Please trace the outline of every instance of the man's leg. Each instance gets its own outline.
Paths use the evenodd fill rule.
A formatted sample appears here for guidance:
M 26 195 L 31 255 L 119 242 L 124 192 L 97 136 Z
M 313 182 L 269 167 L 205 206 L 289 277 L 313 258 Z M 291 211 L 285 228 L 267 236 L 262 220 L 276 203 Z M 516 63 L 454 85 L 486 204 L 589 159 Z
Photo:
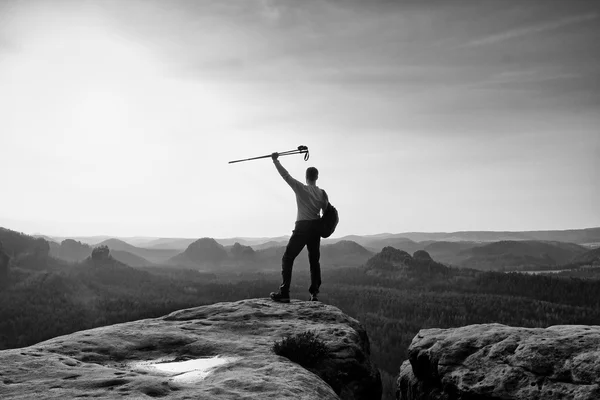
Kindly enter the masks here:
M 289 296 L 293 265 L 294 260 L 305 246 L 307 237 L 306 233 L 298 229 L 297 225 L 289 241 L 282 259 L 282 283 L 280 287 L 280 293 Z
M 311 285 L 309 291 L 314 297 L 319 293 L 319 289 L 321 285 L 320 253 L 320 236 L 316 230 L 312 230 L 307 240 L 307 248 L 308 252 L 310 269 L 311 281 Z

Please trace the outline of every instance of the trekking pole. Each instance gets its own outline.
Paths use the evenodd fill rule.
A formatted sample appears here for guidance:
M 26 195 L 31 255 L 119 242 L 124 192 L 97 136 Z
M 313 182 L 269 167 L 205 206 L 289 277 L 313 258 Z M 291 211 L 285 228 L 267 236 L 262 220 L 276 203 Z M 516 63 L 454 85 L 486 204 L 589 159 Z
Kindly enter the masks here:
M 304 159 L 306 162 L 309 158 L 309 151 L 307 146 L 300 145 L 297 149 L 281 152 L 277 153 L 281 156 L 291 155 L 298 154 L 304 154 Z M 272 157 L 271 153 L 268 155 L 260 156 L 251 158 L 243 159 L 239 160 L 229 161 L 229 164 L 247 161 L 260 159 Z

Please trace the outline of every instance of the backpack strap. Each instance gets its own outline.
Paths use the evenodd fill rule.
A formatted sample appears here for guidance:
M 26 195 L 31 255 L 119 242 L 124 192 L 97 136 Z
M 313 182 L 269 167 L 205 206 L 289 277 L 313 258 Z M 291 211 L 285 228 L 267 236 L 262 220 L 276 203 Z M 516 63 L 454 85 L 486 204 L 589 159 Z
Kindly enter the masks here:
M 328 204 L 329 206 L 329 200 L 327 192 L 323 189 L 320 190 L 322 190 L 327 204 L 326 205 L 324 209 L 323 207 L 323 213 L 327 207 Z

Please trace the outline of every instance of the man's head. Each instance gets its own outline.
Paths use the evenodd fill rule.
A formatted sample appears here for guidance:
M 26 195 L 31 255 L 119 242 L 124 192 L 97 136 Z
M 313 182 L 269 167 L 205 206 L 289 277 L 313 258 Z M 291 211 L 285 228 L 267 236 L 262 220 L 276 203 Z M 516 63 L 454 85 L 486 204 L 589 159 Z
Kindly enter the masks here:
M 319 172 L 318 172 L 317 168 L 313 167 L 309 167 L 306 171 L 306 179 L 307 183 L 311 182 L 314 183 L 317 181 Z

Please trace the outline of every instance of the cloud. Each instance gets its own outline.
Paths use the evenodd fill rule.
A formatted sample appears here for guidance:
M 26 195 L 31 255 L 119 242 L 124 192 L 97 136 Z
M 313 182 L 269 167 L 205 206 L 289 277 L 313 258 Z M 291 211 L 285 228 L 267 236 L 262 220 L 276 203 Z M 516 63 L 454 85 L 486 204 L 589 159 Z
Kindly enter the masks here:
M 484 45 L 488 45 L 502 42 L 508 40 L 554 30 L 568 26 L 594 20 L 598 18 L 600 14 L 594 13 L 589 13 L 580 15 L 568 17 L 551 22 L 544 23 L 521 28 L 512 29 L 507 31 L 471 41 L 466 44 L 467 47 L 472 47 Z
M 260 8 L 260 12 L 263 17 L 269 21 L 276 22 L 280 20 L 281 16 L 281 11 L 272 1 L 268 0 L 261 0 L 259 4 Z
M 539 68 L 535 69 L 513 70 L 504 71 L 493 75 L 493 76 L 480 82 L 476 82 L 473 86 L 503 84 L 515 84 L 519 85 L 524 84 L 548 83 L 553 81 L 579 79 L 583 78 L 583 74 L 572 72 L 564 72 L 551 68 Z

